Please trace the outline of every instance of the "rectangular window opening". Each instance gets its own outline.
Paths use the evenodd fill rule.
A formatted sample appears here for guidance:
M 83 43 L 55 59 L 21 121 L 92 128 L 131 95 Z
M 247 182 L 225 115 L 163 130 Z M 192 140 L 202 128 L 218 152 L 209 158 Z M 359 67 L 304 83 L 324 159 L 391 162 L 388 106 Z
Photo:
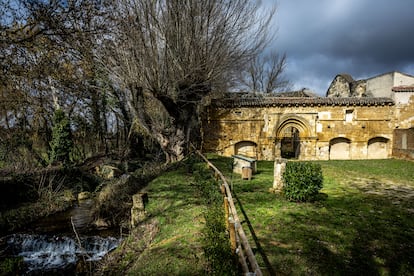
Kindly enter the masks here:
M 352 122 L 353 118 L 353 116 L 354 110 L 346 110 L 345 113 L 345 121 L 348 122 Z

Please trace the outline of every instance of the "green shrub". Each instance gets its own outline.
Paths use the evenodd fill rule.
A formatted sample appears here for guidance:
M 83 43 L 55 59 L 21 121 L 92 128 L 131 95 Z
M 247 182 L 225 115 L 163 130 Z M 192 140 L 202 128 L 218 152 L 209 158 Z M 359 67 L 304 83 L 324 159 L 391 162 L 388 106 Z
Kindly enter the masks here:
M 291 201 L 308 201 L 314 199 L 315 197 L 323 186 L 323 178 L 321 166 L 318 164 L 307 162 L 288 162 L 286 165 L 286 169 L 283 175 L 284 186 L 283 189 L 283 193 L 286 198 Z
M 23 257 L 19 256 L 20 257 L 4 258 L 6 259 L 0 261 L 0 275 L 19 275 L 21 272 L 24 266 L 24 264 Z
M 208 263 L 207 274 L 212 275 L 239 275 L 237 257 L 236 255 L 232 253 L 229 238 L 224 219 L 223 197 L 220 191 L 218 184 L 214 179 L 210 170 L 209 170 L 204 162 L 197 163 L 193 163 L 193 173 L 196 183 L 195 183 L 202 199 L 207 208 L 204 214 L 205 222 L 205 226 L 202 232 L 203 236 L 202 240 L 204 253 Z
M 228 236 L 224 220 L 224 214 L 223 207 L 220 205 L 209 206 L 209 210 L 204 215 L 207 224 L 203 230 L 203 247 L 206 259 L 207 259 L 209 264 L 208 271 L 210 275 L 238 275 L 237 262 L 236 256 L 232 253 Z

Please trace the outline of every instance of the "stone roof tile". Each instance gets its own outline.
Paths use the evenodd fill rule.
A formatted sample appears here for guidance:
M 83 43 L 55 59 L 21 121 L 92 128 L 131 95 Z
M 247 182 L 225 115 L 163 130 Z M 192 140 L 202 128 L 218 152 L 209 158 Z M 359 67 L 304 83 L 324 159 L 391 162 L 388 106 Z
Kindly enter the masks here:
M 269 107 L 276 106 L 280 107 L 287 106 L 316 106 L 322 105 L 329 106 L 338 105 L 342 106 L 353 105 L 357 106 L 376 105 L 394 105 L 394 101 L 390 98 L 386 98 L 382 97 L 374 98 L 369 97 L 365 98 L 349 97 L 348 98 L 334 97 L 329 98 L 327 97 L 318 97 L 314 98 L 300 97 L 270 97 L 268 98 L 245 98 L 231 99 L 225 98 L 212 101 L 212 105 L 218 107 L 228 108 L 243 107 Z

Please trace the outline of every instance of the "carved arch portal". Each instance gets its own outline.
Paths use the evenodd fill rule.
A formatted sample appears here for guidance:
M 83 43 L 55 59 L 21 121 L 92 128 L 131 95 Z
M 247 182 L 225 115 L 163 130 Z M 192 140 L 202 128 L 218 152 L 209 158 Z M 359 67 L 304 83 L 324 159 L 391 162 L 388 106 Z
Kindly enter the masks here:
M 302 146 L 302 142 L 308 140 L 311 135 L 311 129 L 308 122 L 305 119 L 295 115 L 291 115 L 286 117 L 282 118 L 281 123 L 277 126 L 275 130 L 276 144 L 276 149 L 275 153 L 276 157 L 289 158 L 300 158 L 301 154 L 305 150 Z
M 306 138 L 311 136 L 311 133 L 309 123 L 303 118 L 298 116 L 293 115 L 286 117 L 282 118 L 281 123 L 277 127 L 275 130 L 275 136 L 278 140 L 283 138 L 287 128 L 293 127 L 297 129 L 299 132 L 299 138 Z

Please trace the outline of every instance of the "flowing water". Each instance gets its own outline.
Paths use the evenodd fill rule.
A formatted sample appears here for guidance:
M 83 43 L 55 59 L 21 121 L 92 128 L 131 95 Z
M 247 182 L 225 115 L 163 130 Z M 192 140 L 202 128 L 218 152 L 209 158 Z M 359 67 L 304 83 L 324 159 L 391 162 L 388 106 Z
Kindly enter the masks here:
M 92 211 L 91 211 L 94 205 L 94 200 L 90 199 L 86 199 L 78 202 L 70 210 L 41 219 L 35 223 L 31 225 L 32 231 L 36 233 L 63 233 L 67 232 L 69 233 L 73 233 L 73 227 L 77 231 L 82 233 L 88 231 L 93 221 Z
M 25 274 L 30 275 L 42 275 L 52 272 L 55 274 L 64 274 L 69 275 L 75 273 L 77 264 L 80 262 L 88 263 L 99 260 L 109 252 L 117 247 L 120 242 L 120 238 L 116 238 L 114 234 L 110 235 L 97 232 L 91 233 L 90 226 L 93 219 L 91 209 L 94 203 L 93 200 L 86 200 L 78 203 L 72 209 L 62 213 L 45 218 L 35 223 L 24 233 L 14 234 L 4 238 L 3 252 L 7 252 L 8 256 L 19 256 L 23 257 L 26 269 Z
M 38 272 L 55 271 L 59 269 L 67 271 L 76 267 L 77 262 L 83 259 L 87 262 L 99 260 L 110 251 L 116 248 L 120 242 L 118 238 L 109 237 L 89 236 L 80 238 L 80 244 L 76 238 L 61 236 L 39 235 L 29 234 L 16 234 L 9 237 L 7 241 L 8 250 L 15 255 L 22 256 L 26 265 L 28 274 Z

